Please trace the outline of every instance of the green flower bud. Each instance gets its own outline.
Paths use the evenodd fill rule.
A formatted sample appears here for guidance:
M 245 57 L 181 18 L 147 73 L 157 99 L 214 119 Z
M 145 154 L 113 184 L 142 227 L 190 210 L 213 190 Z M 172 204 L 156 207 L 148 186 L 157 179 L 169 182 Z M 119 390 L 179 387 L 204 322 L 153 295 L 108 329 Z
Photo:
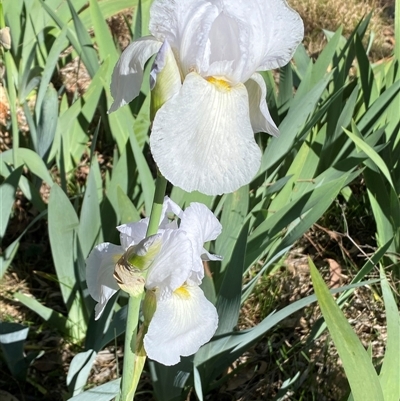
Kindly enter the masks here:
M 3 49 L 9 50 L 11 47 L 11 40 L 10 29 L 9 27 L 5 27 L 1 29 L 0 30 L 0 45 L 1 45 L 5 48 Z
M 145 325 L 149 325 L 152 318 L 155 312 L 157 303 L 155 292 L 152 290 L 147 290 L 145 296 L 142 307 L 143 317 L 144 315 L 144 321 Z
M 150 119 L 153 121 L 157 112 L 162 106 L 166 102 L 179 91 L 182 84 L 180 71 L 175 59 L 174 53 L 166 40 L 165 40 L 155 58 L 150 74 L 151 103 L 150 110 Z
M 130 247 L 118 261 L 115 266 L 113 275 L 117 282 L 120 288 L 126 292 L 131 296 L 135 297 L 141 295 L 144 290 L 146 272 L 161 249 L 161 235 L 157 234 L 144 239 L 138 244 Z

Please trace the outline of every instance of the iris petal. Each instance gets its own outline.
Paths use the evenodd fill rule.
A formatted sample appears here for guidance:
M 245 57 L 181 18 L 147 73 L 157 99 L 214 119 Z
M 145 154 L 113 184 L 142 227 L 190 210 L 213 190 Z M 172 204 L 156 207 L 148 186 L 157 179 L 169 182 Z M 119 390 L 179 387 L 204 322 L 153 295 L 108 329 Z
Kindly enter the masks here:
M 285 0 L 250 0 L 256 3 L 263 20 L 260 29 L 264 29 L 263 34 L 264 49 L 263 56 L 256 71 L 268 70 L 284 66 L 290 61 L 299 43 L 303 40 L 304 32 L 303 21 L 297 12 L 290 8 Z
M 191 243 L 185 232 L 178 230 L 165 230 L 162 235 L 162 245 L 159 253 L 150 268 L 146 282 L 146 288 L 151 289 L 158 288 L 160 293 L 161 298 L 168 296 L 185 282 L 191 274 L 192 269 L 193 253 Z
M 151 6 L 149 30 L 160 41 L 167 39 L 179 62 L 183 76 L 194 70 L 200 71 L 204 62 L 208 61 L 207 47 L 209 31 L 213 22 L 217 17 L 219 13 L 218 8 L 208 1 L 202 0 L 187 0 L 183 1 L 155 0 Z
M 145 238 L 149 222 L 149 218 L 146 218 L 134 223 L 123 224 L 117 227 L 117 229 L 120 233 L 120 240 L 122 248 L 126 251 L 131 245 L 137 244 Z
M 194 72 L 186 77 L 180 92 L 162 107 L 158 112 L 154 120 L 150 143 L 152 154 L 162 174 L 173 184 L 189 192 L 196 190 L 209 195 L 216 195 L 234 191 L 243 185 L 249 183 L 258 170 L 260 164 L 261 152 L 254 139 L 253 131 L 250 123 L 248 94 L 245 86 L 241 84 L 231 87 L 226 83 L 210 83 Z
M 167 299 L 157 301 L 156 311 L 152 319 L 147 333 L 144 339 L 144 346 L 148 357 L 165 365 L 169 366 L 177 364 L 180 360 L 180 356 L 188 356 L 193 354 L 204 344 L 209 341 L 215 332 L 218 324 L 218 316 L 215 307 L 206 298 L 202 290 L 197 286 L 185 286 L 176 291 Z
M 204 276 L 204 270 L 202 260 L 202 256 L 204 253 L 203 243 L 216 239 L 222 230 L 222 227 L 215 215 L 203 204 L 199 203 L 192 203 L 183 213 L 181 221 L 180 229 L 185 231 L 193 246 L 193 269 L 190 277 L 190 281 L 196 284 L 200 284 Z
M 102 243 L 94 248 L 89 255 L 86 261 L 86 279 L 89 292 L 93 299 L 98 302 L 95 308 L 95 319 L 97 320 L 101 315 L 109 299 L 119 290 L 119 286 L 113 276 L 115 264 L 122 255 L 124 251 L 121 247 L 110 243 Z
M 251 77 L 245 84 L 248 91 L 249 99 L 250 118 L 252 126 L 254 132 L 266 132 L 273 136 L 279 136 L 279 131 L 269 112 L 266 100 L 266 93 L 267 95 L 266 86 L 264 80 L 260 74 L 254 73 Z
M 125 49 L 115 67 L 112 75 L 111 86 L 111 94 L 114 99 L 114 101 L 109 110 L 110 113 L 127 104 L 139 95 L 141 86 L 143 79 L 143 71 L 145 64 L 149 58 L 158 52 L 162 44 L 153 37 L 148 36 L 139 39 L 133 42 Z

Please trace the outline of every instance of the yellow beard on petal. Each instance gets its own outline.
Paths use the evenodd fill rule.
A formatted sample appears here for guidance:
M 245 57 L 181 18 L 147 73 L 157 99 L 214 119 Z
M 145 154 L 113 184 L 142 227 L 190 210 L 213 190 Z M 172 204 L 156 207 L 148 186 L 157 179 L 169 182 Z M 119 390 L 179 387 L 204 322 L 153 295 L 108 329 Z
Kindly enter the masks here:
M 188 299 L 190 298 L 190 294 L 185 285 L 182 286 L 178 288 L 174 291 L 174 295 L 176 295 L 178 296 L 182 299 Z
M 217 89 L 218 89 L 223 92 L 226 92 L 231 90 L 231 85 L 226 81 L 212 76 L 207 78 L 206 79 L 206 80 L 217 87 Z

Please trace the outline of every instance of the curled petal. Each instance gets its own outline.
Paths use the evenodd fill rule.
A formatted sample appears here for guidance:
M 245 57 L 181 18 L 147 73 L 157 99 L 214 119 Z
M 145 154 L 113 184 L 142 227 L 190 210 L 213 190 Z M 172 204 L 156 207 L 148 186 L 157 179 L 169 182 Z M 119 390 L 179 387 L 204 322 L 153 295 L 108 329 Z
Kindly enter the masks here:
M 266 100 L 266 86 L 264 80 L 260 74 L 254 73 L 251 77 L 245 84 L 249 97 L 250 118 L 252 126 L 254 132 L 266 132 L 273 136 L 279 136 L 279 131 L 269 112 Z
M 165 196 L 164 199 L 162 212 L 161 214 L 160 229 L 166 229 L 168 228 L 172 229 L 176 229 L 178 228 L 176 222 L 177 221 L 170 222 L 168 218 L 168 213 L 172 213 L 178 217 L 181 218 L 183 212 L 181 208 L 173 201 L 167 196 Z
M 222 256 L 209 253 L 206 249 L 203 249 L 201 256 L 202 260 L 205 261 L 220 261 L 224 258 Z
M 143 71 L 145 64 L 149 58 L 159 51 L 162 43 L 150 36 L 147 36 L 139 39 L 133 42 L 125 49 L 115 67 L 112 75 L 111 86 L 111 94 L 114 99 L 114 101 L 109 110 L 110 113 L 127 104 L 139 95 L 141 86 L 143 79 Z
M 138 222 L 125 224 L 118 226 L 117 229 L 120 233 L 120 240 L 122 248 L 126 251 L 130 246 L 137 244 L 145 238 L 149 222 L 149 218 L 145 218 Z
M 187 280 L 191 273 L 193 257 L 192 245 L 185 232 L 178 230 L 165 230 L 162 235 L 162 243 L 160 251 L 150 267 L 146 282 L 146 289 L 153 289 L 158 288 L 161 298 L 167 297 Z
M 156 115 L 150 140 L 151 152 L 162 174 L 173 184 L 189 192 L 196 190 L 209 195 L 216 195 L 234 191 L 243 185 L 249 183 L 258 170 L 260 164 L 261 152 L 255 141 L 249 117 L 249 104 L 247 91 L 243 83 L 232 87 L 222 81 L 214 83 L 209 82 L 196 73 L 190 73 L 185 79 L 181 91 L 161 108 Z
M 188 208 L 186 208 L 182 215 L 180 228 L 184 230 L 192 240 L 198 242 L 196 250 L 198 251 L 198 255 L 200 255 L 204 243 L 216 239 L 220 234 L 223 228 L 214 214 L 214 213 L 203 204 L 202 203 L 192 202 Z
M 182 215 L 180 229 L 185 231 L 192 244 L 193 250 L 193 270 L 190 279 L 192 283 L 200 284 L 204 276 L 204 272 L 202 260 L 202 256 L 205 251 L 203 247 L 204 243 L 216 239 L 222 230 L 222 227 L 215 215 L 203 204 L 199 203 L 193 203 L 185 210 Z
M 86 279 L 89 292 L 93 299 L 98 302 L 95 308 L 95 319 L 97 320 L 101 315 L 108 301 L 115 293 L 119 288 L 118 284 L 113 276 L 115 265 L 122 255 L 124 251 L 121 247 L 110 243 L 102 243 L 94 248 L 89 255 L 86 261 Z
M 156 311 L 150 323 L 148 331 L 144 339 L 144 346 L 148 357 L 165 365 L 169 366 L 177 364 L 180 360 L 180 356 L 188 356 L 193 354 L 204 344 L 209 341 L 215 332 L 218 324 L 218 316 L 215 307 L 206 298 L 202 290 L 197 286 L 189 286 L 185 285 L 174 292 L 171 297 L 166 299 L 157 301 Z

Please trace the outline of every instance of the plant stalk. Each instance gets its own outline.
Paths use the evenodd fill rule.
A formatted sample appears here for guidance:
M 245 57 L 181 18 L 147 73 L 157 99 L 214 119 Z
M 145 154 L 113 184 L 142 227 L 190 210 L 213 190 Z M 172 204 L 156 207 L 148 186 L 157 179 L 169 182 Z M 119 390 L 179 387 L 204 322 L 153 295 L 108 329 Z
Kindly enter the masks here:
M 132 401 L 134 397 L 141 373 L 144 366 L 145 356 L 143 356 L 141 350 L 136 347 L 137 338 L 137 329 L 139 318 L 140 307 L 142 296 L 133 297 L 129 297 L 127 322 L 125 335 L 124 354 L 123 368 L 120 394 L 117 398 L 118 401 Z M 157 177 L 155 193 L 148 227 L 146 236 L 148 237 L 157 233 L 161 216 L 167 181 L 159 172 Z

